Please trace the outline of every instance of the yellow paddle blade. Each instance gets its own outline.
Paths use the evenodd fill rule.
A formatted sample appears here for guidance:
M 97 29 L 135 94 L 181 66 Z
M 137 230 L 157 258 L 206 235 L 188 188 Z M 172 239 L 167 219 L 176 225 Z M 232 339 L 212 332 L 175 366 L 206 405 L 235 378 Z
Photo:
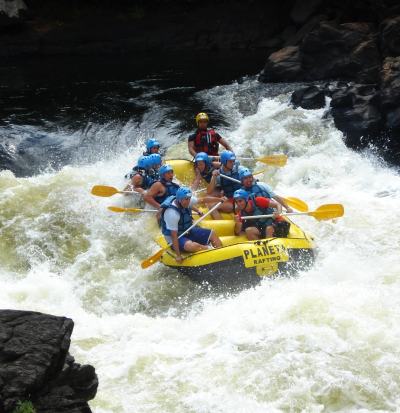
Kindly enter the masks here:
M 280 167 L 282 167 L 286 165 L 288 157 L 285 155 L 272 155 L 268 156 L 259 158 L 256 158 L 257 161 L 268 164 L 269 165 Z
M 161 249 L 156 253 L 152 256 L 141 262 L 141 268 L 145 269 L 149 267 L 159 261 L 161 258 L 166 249 L 167 248 L 162 248 L 164 249 Z
M 108 209 L 113 212 L 127 212 L 132 213 L 147 212 L 143 209 L 137 208 L 125 208 L 114 206 L 109 206 Z
M 344 209 L 342 204 L 327 204 L 319 207 L 314 211 L 307 214 L 312 216 L 318 220 L 327 220 L 336 218 L 341 217 L 344 215 Z
M 114 195 L 115 194 L 119 193 L 119 192 L 116 188 L 109 186 L 96 185 L 92 187 L 91 194 L 102 197 L 109 197 Z
M 303 201 L 300 199 L 293 197 L 286 197 L 288 198 L 283 198 L 289 206 L 301 212 L 308 212 L 309 209 L 307 204 Z
M 263 169 L 265 170 L 261 170 L 253 173 L 253 176 L 261 174 L 267 171 L 267 169 Z

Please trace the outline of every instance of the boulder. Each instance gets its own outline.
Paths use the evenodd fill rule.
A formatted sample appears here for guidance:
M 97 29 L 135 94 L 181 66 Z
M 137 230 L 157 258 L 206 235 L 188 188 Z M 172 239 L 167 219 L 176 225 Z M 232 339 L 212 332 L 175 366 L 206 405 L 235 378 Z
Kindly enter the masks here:
M 400 56 L 400 16 L 395 17 L 387 19 L 382 22 L 380 29 L 380 43 L 382 52 L 384 56 Z
M 393 57 L 388 57 L 384 60 L 381 72 L 381 103 L 383 108 L 386 109 L 400 107 L 400 57 L 392 58 Z
M 305 36 L 300 47 L 303 58 L 302 62 L 304 73 L 307 73 L 307 80 L 317 80 L 334 78 L 338 79 L 355 80 L 361 83 L 375 82 L 378 78 L 380 62 L 380 58 L 372 26 L 366 23 L 352 23 L 338 24 L 330 22 L 322 22 Z
M 300 52 L 298 46 L 288 46 L 270 55 L 264 68 L 260 75 L 259 79 L 264 82 L 286 80 L 293 81 L 303 77 Z
M 370 138 L 377 135 L 381 132 L 383 124 L 383 120 L 380 108 L 380 98 L 379 91 L 375 85 L 369 85 L 351 84 L 347 86 L 340 88 L 332 94 L 331 107 L 331 111 L 336 127 L 344 133 L 346 139 L 346 143 L 351 147 L 356 148 L 363 146 L 363 142 L 368 142 Z
M 324 90 L 317 86 L 312 86 L 304 87 L 297 90 L 292 94 L 291 99 L 291 103 L 296 107 L 300 106 L 305 109 L 316 109 L 321 108 L 325 106 L 325 94 Z
M 305 31 L 305 35 L 299 45 L 286 47 L 270 55 L 260 77 L 260 81 L 300 81 L 332 79 L 354 80 L 361 83 L 368 83 L 377 82 L 379 77 L 380 57 L 377 45 L 377 36 L 373 30 L 373 26 L 366 23 L 348 23 L 340 24 L 325 21 L 319 22 L 312 21 Z M 294 39 L 298 41 L 298 36 Z
M 95 396 L 98 384 L 98 379 L 92 366 L 82 366 L 76 363 L 68 353 L 73 326 L 73 320 L 63 317 L 58 317 L 34 312 L 10 310 L 0 310 L 0 411 L 5 413 L 12 412 L 18 402 L 28 400 L 32 401 L 38 413 L 51 413 L 66 412 L 87 413 L 91 410 L 86 402 Z

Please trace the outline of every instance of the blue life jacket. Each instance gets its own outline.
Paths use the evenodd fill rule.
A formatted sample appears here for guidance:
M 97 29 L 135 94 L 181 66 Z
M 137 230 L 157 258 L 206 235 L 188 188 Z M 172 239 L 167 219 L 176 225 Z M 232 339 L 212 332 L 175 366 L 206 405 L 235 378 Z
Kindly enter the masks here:
M 175 183 L 167 181 L 162 178 L 159 180 L 166 189 L 165 193 L 162 195 L 155 197 L 155 201 L 161 204 L 170 196 L 174 196 L 179 188 L 179 185 Z
M 136 167 L 132 168 L 132 170 L 129 174 L 125 175 L 125 179 L 126 178 L 132 179 L 135 175 L 140 175 L 142 178 L 142 182 L 140 186 L 142 188 L 146 190 L 146 189 L 150 188 L 153 183 L 158 180 L 158 177 L 153 177 L 150 173 L 150 172 L 140 168 Z
M 188 229 L 193 223 L 192 212 L 191 208 L 176 207 L 173 203 L 176 199 L 175 196 L 169 196 L 165 201 L 161 203 L 161 207 L 163 210 L 161 216 L 161 228 L 163 235 L 170 236 L 171 232 L 168 228 L 167 230 L 166 224 L 164 218 L 165 211 L 169 208 L 176 210 L 180 214 L 180 218 L 178 224 L 178 236 Z
M 250 198 L 261 197 L 263 197 L 271 199 L 272 197 L 270 193 L 263 187 L 257 184 L 257 181 L 255 181 L 250 189 L 243 186 L 241 188 L 248 192 L 250 194 Z
M 221 176 L 220 177 L 220 185 L 222 190 L 224 191 L 224 195 L 229 198 L 232 198 L 234 193 L 236 190 L 241 188 L 241 183 L 236 183 L 230 180 L 226 179 Z M 229 176 L 240 181 L 239 176 L 239 169 L 240 163 L 235 161 L 232 171 L 228 172 L 223 169 L 223 167 L 220 168 L 220 172 L 225 175 Z
M 255 198 L 257 197 L 253 196 L 247 201 L 250 202 L 252 206 L 253 210 L 250 214 L 244 210 L 239 212 L 242 217 L 243 216 L 264 215 L 268 215 L 273 213 L 274 212 L 273 208 L 264 208 L 257 206 Z M 253 220 L 244 220 L 243 229 L 253 226 L 257 226 L 266 224 L 269 219 L 270 218 L 259 218 L 261 219 Z
M 201 177 L 208 183 L 210 183 L 212 175 L 214 168 L 206 166 L 206 167 L 203 172 L 200 172 Z

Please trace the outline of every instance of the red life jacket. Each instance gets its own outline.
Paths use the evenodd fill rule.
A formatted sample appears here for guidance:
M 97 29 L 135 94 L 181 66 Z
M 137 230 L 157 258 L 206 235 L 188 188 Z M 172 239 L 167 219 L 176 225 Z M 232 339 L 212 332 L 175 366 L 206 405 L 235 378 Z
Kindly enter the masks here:
M 197 130 L 196 135 L 194 141 L 194 147 L 197 153 L 200 152 L 205 152 L 209 155 L 214 156 L 218 156 L 219 145 L 216 132 L 212 129 L 205 130 Z

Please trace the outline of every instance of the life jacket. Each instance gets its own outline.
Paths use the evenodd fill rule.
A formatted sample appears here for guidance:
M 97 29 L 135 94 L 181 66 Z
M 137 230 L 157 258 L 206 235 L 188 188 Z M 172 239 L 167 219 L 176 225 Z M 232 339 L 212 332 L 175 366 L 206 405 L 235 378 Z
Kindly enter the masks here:
M 185 208 L 174 206 L 175 196 L 168 196 L 161 204 L 162 211 L 161 216 L 161 228 L 163 235 L 170 236 L 172 232 L 166 227 L 166 223 L 164 217 L 165 211 L 169 208 L 173 209 L 180 214 L 180 218 L 178 224 L 178 236 L 184 232 L 192 225 L 193 221 L 191 208 Z
M 200 172 L 201 177 L 208 183 L 210 183 L 212 177 L 212 173 L 214 169 L 214 168 L 206 166 L 206 167 L 203 172 Z
M 201 130 L 199 128 L 196 132 L 194 140 L 194 148 L 197 153 L 204 152 L 212 156 L 218 156 L 218 152 L 219 146 L 217 135 L 214 129 Z
M 248 192 L 250 194 L 250 198 L 254 200 L 257 197 L 263 197 L 271 199 L 272 197 L 270 193 L 264 188 L 261 186 L 257 184 L 257 180 L 252 186 L 251 188 L 247 188 L 243 186 L 241 188 Z
M 229 198 L 232 198 L 234 193 L 236 190 L 242 188 L 241 183 L 237 183 L 220 176 L 220 185 L 224 192 L 224 195 Z M 223 168 L 223 167 L 220 168 L 220 172 L 225 175 L 229 176 L 235 179 L 240 180 L 239 177 L 239 163 L 235 161 L 232 171 L 227 173 Z
M 254 198 L 247 200 L 251 207 L 252 211 L 253 212 L 247 212 L 244 210 L 240 211 L 239 214 L 242 218 L 244 216 L 263 215 L 268 215 L 273 213 L 274 212 L 273 208 L 267 207 L 269 208 L 263 208 L 256 205 L 255 196 Z M 253 220 L 244 220 L 243 226 L 243 230 L 244 229 L 251 226 L 261 226 L 266 224 L 269 218 L 259 218 L 261 219 Z
M 155 197 L 155 201 L 161 204 L 170 196 L 174 196 L 179 188 L 179 185 L 173 182 L 166 181 L 166 180 L 162 178 L 158 180 L 158 181 L 162 183 L 162 184 L 166 189 L 165 193 L 162 195 Z

